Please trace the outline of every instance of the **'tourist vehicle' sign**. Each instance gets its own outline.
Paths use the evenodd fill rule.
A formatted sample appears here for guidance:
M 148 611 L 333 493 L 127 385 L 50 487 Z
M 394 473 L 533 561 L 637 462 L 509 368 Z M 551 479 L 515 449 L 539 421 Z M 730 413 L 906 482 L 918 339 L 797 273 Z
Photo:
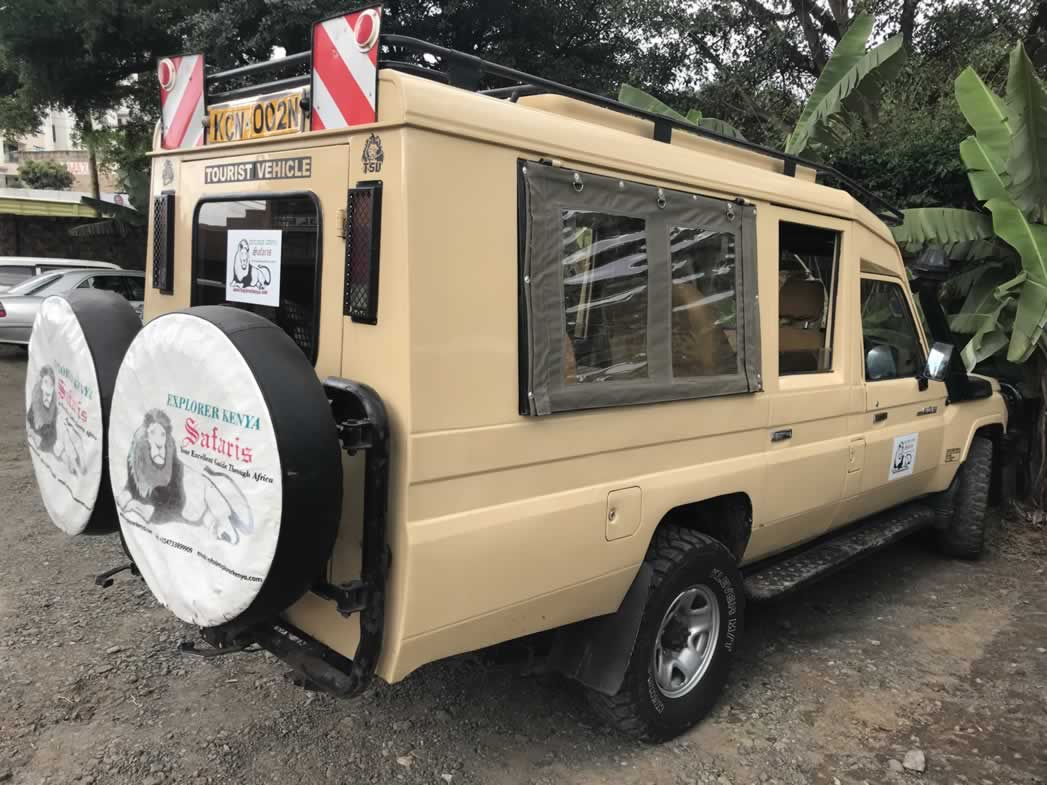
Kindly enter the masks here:
M 312 160 L 309 155 L 289 158 L 267 159 L 237 163 L 208 165 L 204 170 L 204 185 L 276 179 L 287 179 L 306 178 L 312 176 Z

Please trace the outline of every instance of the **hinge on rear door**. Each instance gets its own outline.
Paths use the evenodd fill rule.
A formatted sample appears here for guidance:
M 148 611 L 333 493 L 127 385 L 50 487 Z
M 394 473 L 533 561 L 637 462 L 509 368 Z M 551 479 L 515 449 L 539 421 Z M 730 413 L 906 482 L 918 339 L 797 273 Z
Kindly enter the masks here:
M 371 448 L 374 443 L 374 423 L 369 419 L 345 418 L 336 423 L 339 437 L 343 450 L 347 451 L 350 455 L 354 455 L 357 451 Z
M 328 583 L 321 583 L 314 586 L 311 590 L 316 594 L 335 603 L 338 613 L 344 617 L 348 617 L 366 609 L 373 591 L 373 587 L 364 581 L 355 579 L 347 583 L 341 584 L 336 586 Z

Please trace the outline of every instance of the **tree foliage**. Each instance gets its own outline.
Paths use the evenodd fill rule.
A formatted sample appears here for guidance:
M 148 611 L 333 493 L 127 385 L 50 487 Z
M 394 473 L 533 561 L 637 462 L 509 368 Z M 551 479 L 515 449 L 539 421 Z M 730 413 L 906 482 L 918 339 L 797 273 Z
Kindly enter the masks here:
M 1002 242 L 986 247 L 985 258 L 991 260 L 966 272 L 972 287 L 952 323 L 954 330 L 971 335 L 962 355 L 969 369 L 1007 347 L 1007 360 L 1023 364 L 1038 348 L 1047 352 L 1047 213 L 1047 88 L 1035 73 L 1035 68 L 1021 42 L 1014 47 L 1009 56 L 1006 97 L 997 96 L 971 66 L 955 79 L 956 101 L 974 133 L 962 141 L 958 151 L 968 171 L 971 189 L 986 211 L 944 210 L 907 210 L 905 224 L 896 230 L 896 237 L 911 249 L 933 243 L 951 248 L 957 243 L 997 238 Z
M 60 190 L 68 190 L 73 186 L 74 178 L 68 169 L 58 162 L 43 160 L 26 160 L 20 164 L 18 174 L 19 181 L 27 188 Z

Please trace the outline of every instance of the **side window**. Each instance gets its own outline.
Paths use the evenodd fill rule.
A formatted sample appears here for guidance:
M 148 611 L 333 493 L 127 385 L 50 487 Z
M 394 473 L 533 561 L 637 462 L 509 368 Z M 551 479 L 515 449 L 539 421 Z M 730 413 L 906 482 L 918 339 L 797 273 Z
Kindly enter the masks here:
M 674 378 L 712 376 L 736 373 L 738 363 L 736 289 L 736 247 L 734 234 L 689 227 L 670 227 L 669 238 L 672 278 L 671 306 L 672 310 L 671 332 L 672 368 Z
M 93 288 L 99 290 L 115 292 L 126 298 L 127 294 L 123 276 L 115 275 L 96 275 L 86 280 L 79 288 Z
M 750 205 L 532 162 L 520 163 L 523 187 L 520 260 L 520 350 L 521 412 L 538 415 L 602 407 L 660 402 L 748 392 L 760 389 L 759 322 L 756 306 L 755 211 Z
M 908 302 L 900 285 L 892 282 L 862 278 L 861 283 L 861 311 L 866 380 L 871 382 L 891 379 L 915 377 L 923 366 L 924 360 L 923 351 Z
M 564 318 L 566 337 L 564 345 L 564 376 L 567 383 L 587 383 L 647 378 L 648 263 L 645 220 L 580 210 L 563 210 L 561 214 Z
M 781 222 L 779 229 L 779 375 L 830 371 L 832 367 L 832 331 L 835 302 L 840 236 L 838 232 L 790 222 Z
M 145 286 L 143 277 L 133 276 L 125 276 L 125 283 L 128 289 L 128 296 L 131 301 L 136 302 L 144 301 Z

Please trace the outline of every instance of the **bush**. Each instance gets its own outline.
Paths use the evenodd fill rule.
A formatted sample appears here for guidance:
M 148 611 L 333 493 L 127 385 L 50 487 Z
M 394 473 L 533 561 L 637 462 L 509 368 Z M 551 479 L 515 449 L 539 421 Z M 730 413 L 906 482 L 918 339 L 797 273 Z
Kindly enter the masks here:
M 60 190 L 68 190 L 72 187 L 74 180 L 73 176 L 64 165 L 53 161 L 46 161 L 26 160 L 19 165 L 18 177 L 24 187 L 29 188 Z

